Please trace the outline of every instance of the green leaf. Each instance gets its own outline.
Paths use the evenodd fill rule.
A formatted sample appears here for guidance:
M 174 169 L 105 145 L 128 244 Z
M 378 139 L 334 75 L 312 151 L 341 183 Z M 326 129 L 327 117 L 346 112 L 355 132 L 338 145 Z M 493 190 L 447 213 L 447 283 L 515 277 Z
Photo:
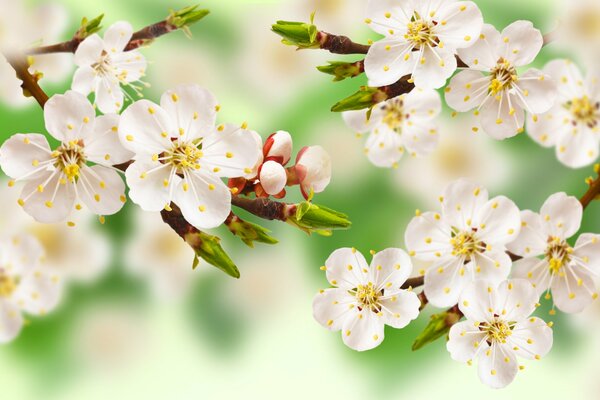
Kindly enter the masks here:
M 209 14 L 211 12 L 207 9 L 198 9 L 199 4 L 190 6 L 174 11 L 172 10 L 166 20 L 168 24 L 175 27 L 179 29 L 185 29 L 191 25 L 199 21 Z
M 351 110 L 357 110 L 370 108 L 376 104 L 387 99 L 387 95 L 378 88 L 376 87 L 371 87 L 365 86 L 360 88 L 357 92 L 335 104 L 330 110 L 334 112 L 339 112 Z
M 351 225 L 347 215 L 321 205 L 317 205 L 307 201 L 296 204 L 296 211 L 294 215 L 288 217 L 287 222 L 295 226 L 309 234 L 314 233 L 325 236 L 332 236 L 332 230 L 348 229 Z
M 453 308 L 449 310 L 441 313 L 432 315 L 429 323 L 424 330 L 418 335 L 413 344 L 412 349 L 414 351 L 418 350 L 428 344 L 433 342 L 443 336 L 447 335 L 451 327 L 461 319 L 462 315 L 461 313 Z
M 198 266 L 199 262 L 198 258 L 201 258 L 210 264 L 216 267 L 222 271 L 235 278 L 239 278 L 240 274 L 239 270 L 225 251 L 220 244 L 220 238 L 212 235 L 197 231 L 199 232 L 186 233 L 185 240 L 192 248 L 195 252 L 196 256 L 193 263 L 194 270 Z
M 318 71 L 334 76 L 333 82 L 341 81 L 347 78 L 352 78 L 357 76 L 363 73 L 362 63 L 359 61 L 355 62 L 351 62 L 329 61 L 327 65 L 317 67 Z
M 278 243 L 278 240 L 268 234 L 270 231 L 260 225 L 245 221 L 236 216 L 235 215 L 232 219 L 226 222 L 228 228 L 234 235 L 238 237 L 248 246 L 252 248 L 254 247 L 254 242 L 269 244 L 274 244 Z
M 295 46 L 299 49 L 313 49 L 320 48 L 320 44 L 317 39 L 318 29 L 313 23 L 314 17 L 314 12 L 311 16 L 310 23 L 291 21 L 286 21 L 280 20 L 272 25 L 272 31 L 282 37 L 282 43 L 286 45 Z
M 105 14 L 101 14 L 89 21 L 86 17 L 83 17 L 80 26 L 78 30 L 75 34 L 75 38 L 82 40 L 95 33 L 99 32 L 102 28 L 101 24 Z

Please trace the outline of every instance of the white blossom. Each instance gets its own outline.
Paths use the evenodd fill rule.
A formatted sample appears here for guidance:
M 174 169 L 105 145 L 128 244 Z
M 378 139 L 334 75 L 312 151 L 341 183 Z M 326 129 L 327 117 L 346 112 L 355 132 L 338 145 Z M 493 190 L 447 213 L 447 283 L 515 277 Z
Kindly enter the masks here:
M 518 371 L 525 367 L 519 366 L 517 357 L 533 360 L 538 360 L 550 351 L 553 341 L 552 329 L 541 319 L 530 316 L 535 309 L 537 301 L 536 293 L 527 281 L 517 279 L 503 282 L 499 285 L 483 280 L 476 281 L 467 286 L 461 295 L 458 304 L 459 309 L 465 315 L 466 320 L 453 325 L 450 330 L 447 348 L 454 360 L 470 364 L 476 360 L 478 364 L 478 374 L 482 382 L 493 388 L 503 388 L 513 381 Z
M 366 23 L 376 32 L 385 36 L 370 47 L 365 59 L 365 72 L 369 80 L 369 86 L 382 86 L 391 84 L 408 74 L 417 87 L 430 89 L 442 87 L 457 68 L 456 50 L 471 46 L 480 34 L 483 23 L 482 15 L 475 3 L 468 1 L 443 0 L 433 1 L 369 0 L 367 8 L 367 16 Z
M 343 117 L 348 126 L 360 134 L 370 132 L 366 142 L 364 151 L 371 162 L 378 167 L 397 167 L 399 161 L 406 151 L 413 156 L 422 156 L 430 154 L 436 148 L 438 141 L 438 128 L 434 120 L 439 114 L 441 110 L 441 101 L 438 93 L 433 90 L 425 90 L 414 88 L 411 92 L 378 104 L 371 112 L 369 117 L 366 110 L 348 111 L 343 113 Z
M 95 95 L 95 104 L 104 113 L 118 113 L 123 106 L 125 93 L 120 85 L 132 87 L 135 91 L 139 89 L 132 84 L 145 75 L 146 61 L 138 50 L 125 50 L 132 36 L 133 30 L 129 22 L 121 21 L 109 26 L 102 39 L 98 34 L 90 35 L 80 43 L 75 53 L 75 62 L 78 67 L 73 78 L 72 89 L 77 91 L 87 96 L 92 91 Z
M 520 212 L 523 226 L 517 239 L 507 247 L 510 251 L 524 258 L 515 262 L 513 268 L 513 277 L 526 279 L 530 281 L 540 296 L 545 292 L 548 299 L 552 297 L 556 306 L 562 311 L 569 313 L 580 312 L 598 296 L 593 278 L 598 275 L 600 268 L 600 235 L 588 233 L 580 234 L 573 247 L 566 241 L 579 230 L 582 218 L 583 207 L 576 198 L 561 192 L 550 196 L 542 206 L 539 214 L 528 210 Z
M 489 200 L 487 190 L 462 178 L 448 185 L 439 199 L 441 204 L 441 213 L 433 212 L 418 213 L 409 224 L 405 233 L 405 241 L 410 255 L 419 261 L 432 262 L 425 274 L 424 291 L 431 304 L 440 307 L 454 306 L 467 283 L 477 279 L 485 279 L 497 283 L 507 278 L 511 267 L 511 259 L 506 253 L 506 244 L 515 239 L 519 233 L 521 226 L 519 210 L 511 200 L 503 196 L 498 196 Z
M 169 210 L 171 201 L 179 206 L 185 219 L 200 230 L 220 226 L 231 211 L 231 192 L 220 178 L 225 177 L 234 178 L 254 174 L 254 168 L 261 157 L 261 142 L 255 132 L 248 130 L 245 124 L 241 126 L 230 124 L 215 125 L 218 106 L 216 99 L 212 94 L 196 85 L 182 85 L 164 93 L 159 105 L 147 100 L 136 101 L 122 113 L 119 134 L 124 146 L 135 153 L 135 162 L 127 168 L 126 175 L 130 198 L 144 210 L 151 211 Z
M 371 264 L 368 265 L 363 255 L 354 248 L 341 248 L 332 253 L 322 268 L 326 271 L 327 279 L 334 288 L 322 290 L 315 297 L 313 303 L 313 316 L 324 327 L 332 331 L 342 331 L 342 338 L 345 344 L 355 350 L 362 351 L 371 349 L 379 345 L 384 340 L 384 325 L 400 329 L 404 327 L 417 317 L 419 313 L 420 301 L 415 293 L 401 288 L 412 272 L 412 265 L 409 257 L 402 249 L 390 248 L 374 254 Z
M 516 21 L 507 27 L 500 33 L 491 25 L 485 25 L 473 46 L 457 51 L 461 59 L 469 67 L 454 76 L 445 90 L 447 104 L 457 111 L 464 112 L 475 109 L 475 114 L 479 116 L 483 130 L 496 139 L 505 139 L 523 131 L 525 110 L 534 115 L 548 111 L 552 106 L 556 97 L 556 86 L 550 77 L 537 69 L 531 69 L 521 74 L 516 69 L 534 61 L 543 44 L 542 34 L 528 21 Z
M 111 215 L 119 211 L 126 200 L 124 193 L 125 185 L 118 172 L 110 166 L 128 161 L 132 155 L 121 146 L 117 135 L 119 115 L 106 115 L 95 118 L 95 109 L 84 96 L 70 90 L 66 94 L 53 96 L 44 106 L 44 118 L 47 131 L 61 143 L 53 152 L 50 148 L 47 139 L 41 134 L 15 134 L 4 143 L 0 149 L 0 165 L 5 173 L 14 179 L 9 182 L 9 187 L 23 180 L 25 184 L 18 202 L 24 210 L 39 222 L 48 223 L 58 222 L 66 220 L 73 210 L 82 210 L 82 201 L 92 213 L 100 215 Z M 88 162 L 97 164 L 89 167 Z
M 527 123 L 527 132 L 535 141 L 545 147 L 555 147 L 558 160 L 571 168 L 579 168 L 593 163 L 598 157 L 600 142 L 600 86 L 597 75 L 590 74 L 585 80 L 578 67 L 568 60 L 553 60 L 545 66 L 544 72 L 557 82 L 558 90 L 558 97 L 553 107 L 547 112 L 542 114 L 529 116 Z
M 298 152 L 294 169 L 299 182 L 301 191 L 304 197 L 308 199 L 311 193 L 319 193 L 325 190 L 331 179 L 331 159 L 328 153 L 320 146 L 308 146 L 303 148 Z

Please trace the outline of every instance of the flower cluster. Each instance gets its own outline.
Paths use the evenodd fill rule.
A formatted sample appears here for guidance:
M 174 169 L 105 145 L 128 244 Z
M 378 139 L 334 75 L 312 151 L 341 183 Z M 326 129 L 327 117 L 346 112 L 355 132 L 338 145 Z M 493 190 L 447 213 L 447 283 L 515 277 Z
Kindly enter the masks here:
M 333 288 L 322 291 L 314 298 L 313 309 L 315 319 L 327 329 L 341 331 L 345 343 L 355 350 L 367 350 L 376 346 L 382 341 L 384 324 L 401 329 L 417 316 L 420 306 L 429 303 L 438 307 L 448 307 L 457 317 L 449 332 L 448 350 L 454 360 L 470 363 L 479 359 L 479 376 L 483 382 L 493 387 L 503 387 L 511 383 L 520 367 L 515 356 L 540 360 L 552 347 L 552 326 L 531 315 L 537 306 L 540 296 L 553 297 L 556 307 L 567 313 L 579 312 L 598 297 L 593 279 L 600 274 L 600 234 L 581 233 L 574 247 L 566 241 L 579 230 L 583 205 L 575 198 L 560 192 L 550 196 L 538 214 L 528 211 L 520 211 L 511 200 L 503 196 L 489 198 L 486 189 L 462 178 L 448 185 L 439 199 L 441 206 L 440 212 L 418 212 L 406 229 L 405 238 L 408 254 L 399 249 L 388 249 L 375 254 L 370 267 L 356 249 L 339 249 L 332 254 L 323 267 Z M 413 264 L 419 267 L 419 275 L 424 276 L 423 293 L 418 297 L 410 288 L 411 284 L 421 285 L 416 277 L 405 283 L 411 274 Z M 463 315 L 467 321 L 456 323 Z

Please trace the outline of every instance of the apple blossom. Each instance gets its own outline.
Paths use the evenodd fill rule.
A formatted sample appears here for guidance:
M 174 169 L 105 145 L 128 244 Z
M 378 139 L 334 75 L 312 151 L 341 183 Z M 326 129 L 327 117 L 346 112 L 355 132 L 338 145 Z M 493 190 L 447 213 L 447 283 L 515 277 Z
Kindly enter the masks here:
M 408 74 L 417 87 L 432 89 L 441 87 L 457 68 L 456 50 L 471 46 L 480 34 L 483 23 L 482 15 L 475 3 L 468 1 L 441 0 L 433 2 L 427 1 L 370 0 L 367 7 L 367 18 L 365 22 L 376 32 L 386 37 L 370 46 L 365 59 L 365 70 L 370 86 L 382 86 L 391 84 Z
M 537 142 L 545 147 L 555 146 L 558 160 L 571 168 L 579 168 L 590 164 L 597 159 L 600 142 L 600 87 L 597 77 L 591 75 L 585 80 L 579 69 L 570 60 L 553 60 L 544 67 L 544 73 L 552 77 L 558 86 L 558 97 L 554 106 L 545 113 L 528 117 L 527 126 L 528 134 Z
M 246 125 L 239 126 L 228 124 L 215 126 L 217 111 L 219 107 L 215 98 L 210 92 L 195 85 L 181 85 L 165 92 L 159 105 L 147 100 L 137 100 L 122 113 L 119 134 L 124 146 L 135 153 L 135 162 L 128 167 L 126 174 L 131 199 L 143 209 L 149 211 L 169 210 L 171 201 L 179 206 L 185 219 L 199 229 L 213 228 L 222 224 L 231 211 L 231 193 L 220 177 L 242 177 L 253 173 L 254 168 L 261 156 L 260 148 L 256 133 L 247 129 Z
M 372 163 L 379 167 L 395 167 L 406 150 L 413 156 L 430 154 L 437 147 L 438 137 L 438 129 L 433 119 L 438 116 L 441 110 L 441 101 L 438 93 L 433 90 L 423 90 L 415 87 L 411 92 L 378 104 L 374 108 L 369 115 L 365 110 L 348 111 L 343 113 L 343 117 L 347 125 L 359 133 L 371 132 L 365 146 L 365 152 Z
M 75 53 L 75 62 L 78 67 L 73 78 L 72 89 L 77 91 L 87 96 L 91 92 L 95 92 L 95 103 L 103 113 L 116 113 L 121 110 L 124 100 L 124 93 L 120 85 L 133 87 L 133 82 L 137 81 L 145 74 L 146 60 L 138 50 L 126 50 L 127 45 L 133 34 L 133 30 L 129 22 L 121 21 L 109 27 L 102 38 L 97 34 L 92 34 L 79 44 Z
M 523 226 L 517 239 L 507 247 L 510 251 L 524 258 L 514 263 L 512 275 L 517 278 L 527 279 L 532 283 L 539 296 L 545 292 L 548 299 L 552 296 L 555 305 L 562 311 L 569 313 L 580 312 L 598 296 L 593 278 L 600 272 L 600 235 L 588 233 L 581 234 L 573 247 L 566 241 L 579 230 L 582 218 L 582 204 L 575 198 L 562 192 L 551 195 L 542 206 L 539 214 L 526 210 L 521 212 Z
M 469 67 L 454 76 L 445 90 L 447 104 L 458 112 L 465 112 L 476 108 L 475 114 L 480 116 L 482 129 L 495 139 L 505 139 L 523 131 L 525 109 L 533 115 L 548 111 L 552 106 L 556 97 L 556 86 L 550 77 L 537 69 L 530 69 L 524 73 L 519 73 L 516 69 L 534 61 L 543 44 L 542 34 L 528 21 L 516 21 L 508 26 L 500 33 L 491 25 L 486 24 L 472 47 L 458 50 L 458 55 Z
M 384 325 L 400 329 L 404 327 L 417 317 L 419 313 L 420 302 L 415 292 L 400 289 L 412 272 L 412 266 L 410 258 L 402 249 L 390 248 L 374 254 L 371 264 L 368 265 L 363 255 L 354 248 L 342 248 L 333 252 L 327 260 L 324 267 L 328 280 L 334 288 L 322 290 L 315 297 L 313 303 L 313 316 L 324 327 L 332 331 L 342 331 L 342 338 L 345 344 L 355 350 L 362 351 L 371 349 L 379 345 L 384 340 Z
M 320 146 L 308 146 L 303 148 L 298 152 L 294 169 L 297 178 L 299 182 L 301 191 L 304 197 L 308 199 L 311 193 L 319 193 L 325 190 L 331 179 L 331 160 L 329 154 Z
M 478 373 L 482 382 L 493 388 L 503 388 L 513 381 L 519 369 L 523 368 L 518 365 L 517 357 L 538 360 L 549 352 L 553 343 L 552 329 L 541 319 L 529 316 L 536 309 L 537 298 L 535 291 L 527 281 L 518 279 L 501 282 L 498 286 L 491 282 L 480 280 L 473 282 L 467 286 L 461 295 L 458 304 L 459 309 L 466 316 L 466 321 L 459 322 L 451 327 L 447 344 L 447 349 L 454 360 L 470 364 L 474 361 L 478 361 Z
M 100 215 L 111 215 L 119 211 L 126 200 L 124 193 L 125 185 L 119 173 L 110 166 L 128 161 L 132 155 L 120 145 L 117 130 L 119 115 L 107 115 L 96 117 L 93 107 L 83 95 L 69 90 L 66 94 L 53 96 L 45 105 L 44 114 L 46 129 L 53 137 L 62 143 L 52 152 L 45 137 L 40 134 L 15 134 L 4 143 L 0 149 L 0 168 L 13 179 L 8 186 L 14 186 L 15 182 L 26 181 L 18 202 L 26 212 L 39 222 L 48 223 L 58 222 L 66 220 L 73 210 L 79 210 L 83 207 L 79 202 L 83 202 L 92 213 Z M 88 162 L 97 164 L 89 167 Z
M 511 200 L 503 196 L 498 196 L 489 200 L 487 190 L 464 179 L 460 179 L 448 185 L 439 199 L 441 204 L 441 213 L 429 212 L 422 213 L 418 212 L 406 228 L 405 241 L 410 255 L 420 261 L 431 262 L 431 266 L 425 271 L 424 290 L 430 303 L 440 308 L 455 305 L 461 293 L 468 283 L 477 279 L 486 279 L 497 283 L 507 278 L 511 268 L 511 259 L 506 253 L 506 244 L 515 239 L 519 233 L 521 225 L 519 210 Z

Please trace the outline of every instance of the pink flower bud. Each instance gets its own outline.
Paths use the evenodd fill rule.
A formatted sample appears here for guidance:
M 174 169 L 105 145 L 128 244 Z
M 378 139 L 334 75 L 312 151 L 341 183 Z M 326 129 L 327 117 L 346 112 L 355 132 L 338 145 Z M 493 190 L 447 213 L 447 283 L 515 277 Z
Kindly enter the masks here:
M 316 193 L 322 192 L 326 188 L 330 181 L 331 177 L 331 160 L 329 154 L 320 146 L 311 146 L 303 148 L 298 154 L 296 161 L 295 170 L 296 176 L 300 184 L 301 190 L 305 198 L 308 198 L 311 189 Z
M 263 152 L 265 160 L 272 160 L 276 161 L 282 165 L 284 165 L 290 160 L 293 144 L 291 136 L 287 131 L 277 131 L 268 137 L 263 148 Z
M 284 189 L 287 181 L 287 175 L 283 166 L 275 161 L 269 160 L 264 163 L 260 169 L 259 178 L 264 191 L 270 195 L 276 195 Z

